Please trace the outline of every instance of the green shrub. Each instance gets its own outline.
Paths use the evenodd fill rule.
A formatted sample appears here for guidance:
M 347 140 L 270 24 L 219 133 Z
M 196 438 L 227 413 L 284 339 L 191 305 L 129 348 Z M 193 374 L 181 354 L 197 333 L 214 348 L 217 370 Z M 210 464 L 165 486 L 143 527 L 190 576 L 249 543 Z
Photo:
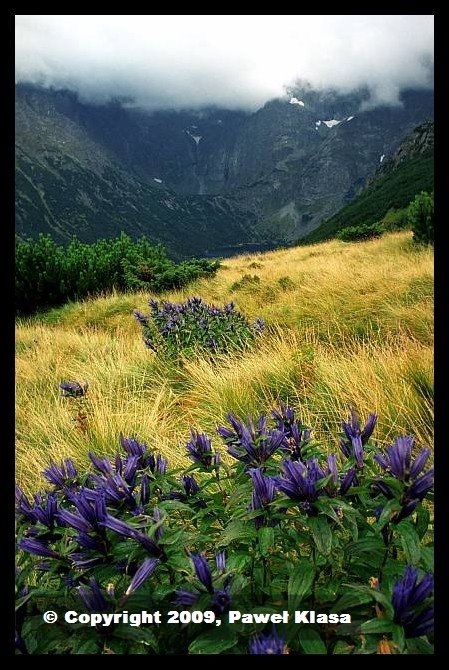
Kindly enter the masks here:
M 169 356 L 194 355 L 199 352 L 225 353 L 243 349 L 252 344 L 257 336 L 265 327 L 264 321 L 259 318 L 252 324 L 236 309 L 233 301 L 221 308 L 207 304 L 198 297 L 193 297 L 181 304 L 164 301 L 160 303 L 152 298 L 149 302 L 151 313 L 147 316 L 136 310 L 134 316 L 142 327 L 144 344 L 150 349 Z
M 295 288 L 295 284 L 289 276 L 284 276 L 279 278 L 277 282 L 281 289 L 285 291 L 291 290 Z
M 41 234 L 37 240 L 16 240 L 16 308 L 19 313 L 25 314 L 59 305 L 69 300 L 81 299 L 87 296 L 116 290 L 148 290 L 154 292 L 181 287 L 200 277 L 214 274 L 220 265 L 218 261 L 191 259 L 178 264 L 169 259 L 163 246 L 152 244 L 145 236 L 136 241 L 124 234 L 115 239 L 99 240 L 92 244 L 85 244 L 74 238 L 67 248 L 58 245 L 49 237 Z
M 248 289 L 252 289 L 256 286 L 260 284 L 260 277 L 257 275 L 253 275 L 245 274 L 242 279 L 233 283 L 230 288 L 230 291 L 234 291 Z
M 377 223 L 369 225 L 363 225 L 345 228 L 337 233 L 337 238 L 346 242 L 364 240 L 376 238 L 380 237 L 384 231 L 383 227 L 381 223 Z
M 434 202 L 433 195 L 422 191 L 410 204 L 408 210 L 408 222 L 413 232 L 413 238 L 415 242 L 425 244 L 433 244 L 434 240 Z
M 381 223 L 385 231 L 390 231 L 403 230 L 408 227 L 408 208 L 399 209 L 391 208 L 382 220 Z

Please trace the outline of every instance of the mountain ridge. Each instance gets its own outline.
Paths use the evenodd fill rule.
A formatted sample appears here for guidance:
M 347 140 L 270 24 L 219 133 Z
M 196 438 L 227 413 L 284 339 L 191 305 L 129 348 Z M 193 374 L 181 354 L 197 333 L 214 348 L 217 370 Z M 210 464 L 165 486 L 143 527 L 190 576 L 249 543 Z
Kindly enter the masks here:
M 304 243 L 317 242 L 332 238 L 341 230 L 348 227 L 375 223 L 381 220 L 390 209 L 401 209 L 407 206 L 414 196 L 421 191 L 432 191 L 434 184 L 434 122 L 426 122 L 416 128 L 402 140 L 395 152 L 385 158 L 374 174 L 367 182 L 365 187 L 354 200 L 353 200 L 299 242 Z
M 20 237 L 48 231 L 64 244 L 75 234 L 85 241 L 118 234 L 122 230 L 134 236 L 144 234 L 167 245 L 171 252 L 181 257 L 225 247 L 254 244 L 264 247 L 288 244 L 307 234 L 358 194 L 377 167 L 381 155 L 391 153 L 411 128 L 433 113 L 433 96 L 428 92 L 404 92 L 402 108 L 383 108 L 361 111 L 367 94 L 363 90 L 344 96 L 331 91 L 317 92 L 305 87 L 292 89 L 284 99 L 271 100 L 254 113 L 209 108 L 201 111 L 159 112 L 150 114 L 117 101 L 99 107 L 80 102 L 74 92 L 46 90 L 29 85 L 16 86 L 16 230 Z

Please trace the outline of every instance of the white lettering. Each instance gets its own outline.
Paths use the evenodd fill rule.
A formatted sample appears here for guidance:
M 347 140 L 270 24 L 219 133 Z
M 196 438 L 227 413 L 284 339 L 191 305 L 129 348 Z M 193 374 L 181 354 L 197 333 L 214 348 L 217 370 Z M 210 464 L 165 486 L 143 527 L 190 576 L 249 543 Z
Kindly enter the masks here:
M 308 619 L 307 618 L 308 613 L 309 615 L 309 611 L 295 611 L 295 623 L 306 623 L 306 624 L 310 623 Z

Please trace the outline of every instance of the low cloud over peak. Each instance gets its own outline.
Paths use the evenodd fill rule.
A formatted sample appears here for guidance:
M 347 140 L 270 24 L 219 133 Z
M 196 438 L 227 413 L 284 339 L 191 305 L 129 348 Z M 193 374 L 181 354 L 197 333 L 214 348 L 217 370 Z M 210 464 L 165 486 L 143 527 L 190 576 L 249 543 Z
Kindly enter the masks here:
M 231 16 L 186 15 L 182 16 L 125 16 L 113 15 L 97 16 L 17 15 L 16 20 L 16 81 L 76 90 L 82 99 L 100 103 L 114 98 L 131 97 L 137 105 L 151 109 L 199 108 L 211 105 L 232 109 L 256 109 L 270 99 L 284 95 L 287 87 L 299 79 L 308 81 L 316 88 L 331 87 L 343 92 L 368 86 L 371 97 L 369 106 L 398 103 L 400 91 L 405 88 L 432 88 L 433 16 L 354 16 L 299 16 Z

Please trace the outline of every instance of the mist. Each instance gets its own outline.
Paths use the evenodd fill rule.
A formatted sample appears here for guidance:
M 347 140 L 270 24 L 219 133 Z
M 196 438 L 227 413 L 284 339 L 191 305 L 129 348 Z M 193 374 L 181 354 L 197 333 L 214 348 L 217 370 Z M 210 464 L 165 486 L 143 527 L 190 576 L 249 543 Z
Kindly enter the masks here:
M 283 96 L 296 80 L 308 81 L 316 89 L 333 88 L 344 93 L 362 87 L 369 88 L 370 98 L 364 106 L 398 105 L 401 90 L 408 88 L 433 88 L 433 15 L 362 16 L 300 15 L 217 16 L 199 15 L 168 16 L 158 15 L 90 15 L 16 15 L 16 81 L 74 90 L 86 102 L 103 103 L 115 98 L 128 98 L 136 105 L 150 110 L 171 109 L 196 109 L 213 105 L 229 109 L 255 110 L 271 99 Z

